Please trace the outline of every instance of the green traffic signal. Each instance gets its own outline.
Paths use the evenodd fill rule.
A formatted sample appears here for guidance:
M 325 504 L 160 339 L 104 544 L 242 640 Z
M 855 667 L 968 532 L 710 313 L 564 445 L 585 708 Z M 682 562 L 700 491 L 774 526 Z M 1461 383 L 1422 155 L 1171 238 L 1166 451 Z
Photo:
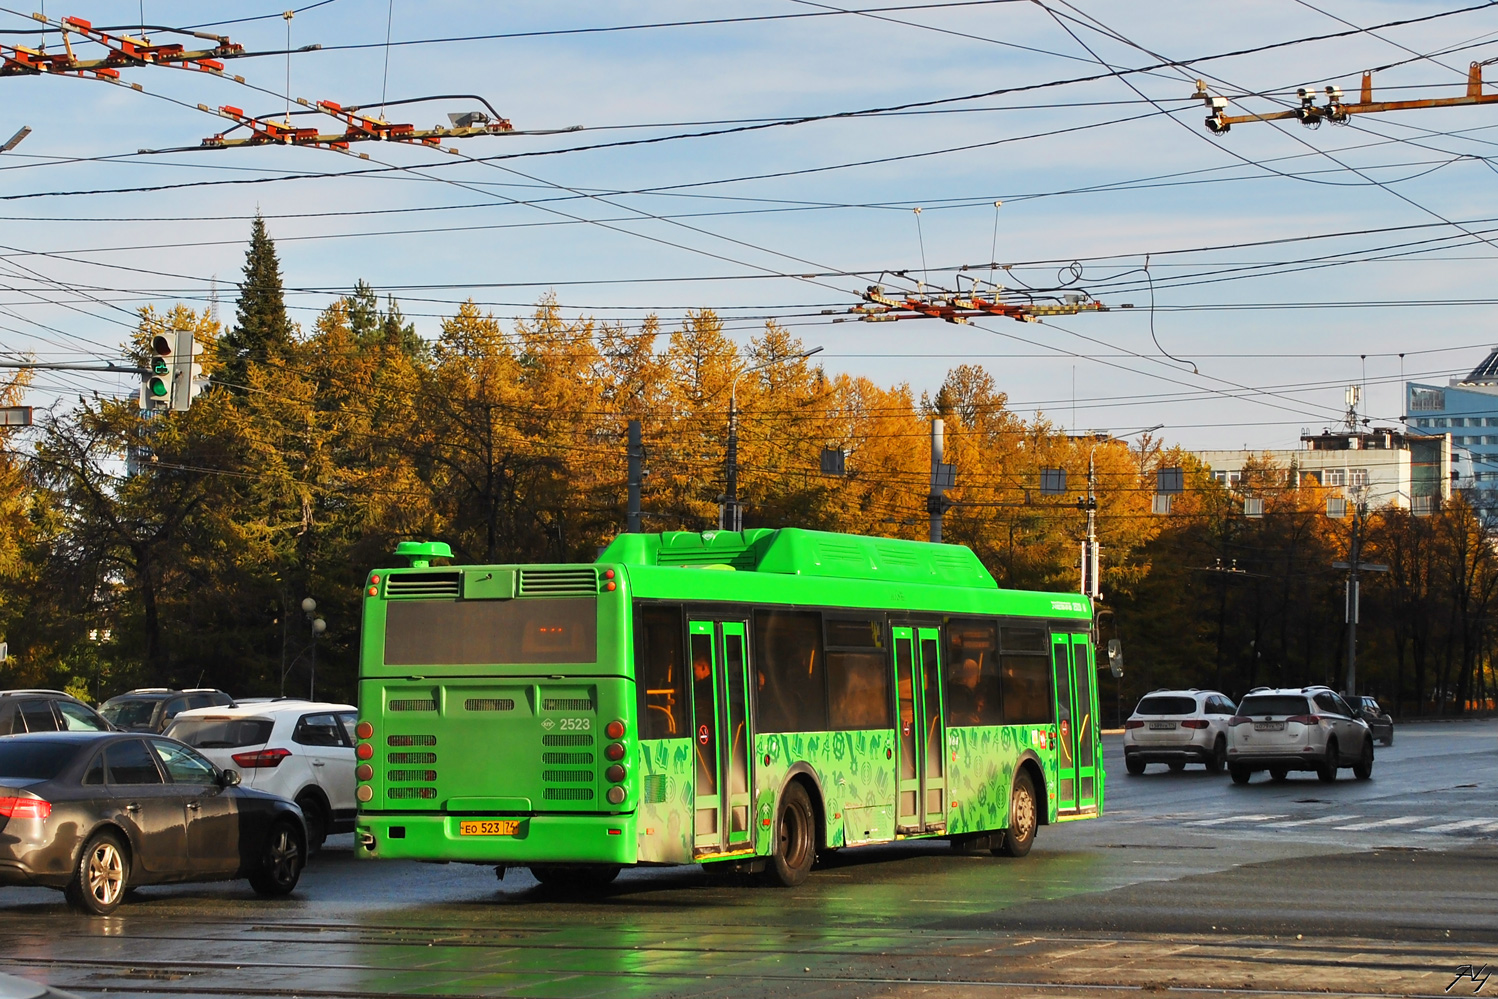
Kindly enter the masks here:
M 162 377 L 152 377 L 148 383 L 149 390 L 152 396 L 158 399 L 162 399 L 168 396 L 169 390 L 169 385 L 166 379 Z

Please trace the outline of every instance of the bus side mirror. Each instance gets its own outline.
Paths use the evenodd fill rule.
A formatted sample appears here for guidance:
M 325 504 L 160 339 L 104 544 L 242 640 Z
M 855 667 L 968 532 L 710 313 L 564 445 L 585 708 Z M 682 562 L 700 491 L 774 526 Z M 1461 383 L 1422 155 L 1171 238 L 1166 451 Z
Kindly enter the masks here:
M 1120 639 L 1110 639 L 1107 646 L 1107 652 L 1110 672 L 1114 678 L 1123 678 L 1123 656 L 1121 643 Z

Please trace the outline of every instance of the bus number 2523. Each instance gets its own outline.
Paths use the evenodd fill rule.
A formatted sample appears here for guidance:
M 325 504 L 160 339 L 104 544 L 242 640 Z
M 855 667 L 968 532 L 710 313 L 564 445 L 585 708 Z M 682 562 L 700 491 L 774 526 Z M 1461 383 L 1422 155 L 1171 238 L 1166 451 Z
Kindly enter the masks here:
M 586 731 L 590 729 L 591 725 L 591 719 L 586 717 L 578 718 L 564 718 L 560 720 L 560 730 L 565 731 Z

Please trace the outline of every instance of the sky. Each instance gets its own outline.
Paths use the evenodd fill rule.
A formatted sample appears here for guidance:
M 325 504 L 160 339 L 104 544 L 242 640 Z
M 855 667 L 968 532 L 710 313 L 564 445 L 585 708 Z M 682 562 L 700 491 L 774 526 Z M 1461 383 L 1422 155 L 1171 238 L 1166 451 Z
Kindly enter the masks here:
M 772 319 L 793 331 L 827 369 L 933 392 L 955 364 L 984 365 L 1015 409 L 1078 431 L 1125 433 L 1164 423 L 1160 436 L 1191 448 L 1284 447 L 1341 419 L 1349 383 L 1364 386 L 1362 413 L 1376 425 L 1399 425 L 1404 379 L 1438 384 L 1473 369 L 1495 342 L 1492 265 L 1498 238 L 1498 107 L 1474 106 L 1355 116 L 1348 125 L 1255 122 L 1210 135 L 1196 81 L 1229 100 L 1228 113 L 1264 113 L 1297 105 L 1296 88 L 1338 86 L 1354 100 L 1366 69 L 1379 100 L 1462 96 L 1470 62 L 1498 57 L 1498 6 L 1469 3 L 1267 0 L 1211 4 L 1108 0 L 829 4 L 804 1 L 489 3 L 324 0 L 286 20 L 264 4 L 52 1 L 40 12 L 197 44 L 157 29 L 224 20 L 209 29 L 264 55 L 225 63 L 246 82 L 164 67 L 124 68 L 120 85 L 66 77 L 0 76 L 0 142 L 23 125 L 34 131 L 0 160 L 0 352 L 44 361 L 117 362 L 141 305 L 207 307 L 216 289 L 221 317 L 230 321 L 252 215 L 261 211 L 278 246 L 293 319 L 309 330 L 318 312 L 361 279 L 397 300 L 427 338 L 468 297 L 508 323 L 554 293 L 564 313 L 635 325 L 653 311 L 669 331 L 689 309 L 715 308 L 742 342 Z M 256 116 L 284 113 L 288 97 L 353 104 L 424 129 L 488 102 L 516 131 L 449 142 L 459 155 L 396 143 L 353 144 L 368 160 L 328 150 L 277 146 L 205 150 L 199 143 L 233 124 L 212 111 L 229 104 Z M 1108 308 L 1033 324 L 995 317 L 960 326 L 931 319 L 866 324 L 847 314 L 866 288 L 950 290 L 976 279 L 1043 302 L 1074 294 Z M 28 404 L 68 406 L 82 393 L 134 395 L 133 376 L 38 371 Z M 32 9 L 0 7 L 0 44 L 37 46 Z M 306 115 L 297 124 L 339 131 L 332 118 Z M 71 36 L 80 58 L 102 51 Z

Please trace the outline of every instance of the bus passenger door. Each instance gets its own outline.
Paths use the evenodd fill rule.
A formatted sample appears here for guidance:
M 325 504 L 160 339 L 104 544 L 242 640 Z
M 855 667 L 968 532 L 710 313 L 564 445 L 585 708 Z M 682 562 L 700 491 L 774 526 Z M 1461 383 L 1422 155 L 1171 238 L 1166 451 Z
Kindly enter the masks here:
M 913 628 L 895 626 L 892 630 L 895 653 L 897 704 L 896 732 L 897 798 L 897 831 L 907 833 L 921 831 L 921 792 L 919 774 L 921 724 L 918 716 L 915 675 L 915 640 Z
M 752 848 L 751 779 L 752 757 L 747 710 L 747 657 L 746 622 L 721 623 L 721 657 L 724 694 L 722 736 L 725 753 L 723 812 L 727 833 L 723 846 L 728 851 Z
M 693 678 L 695 781 L 694 849 L 699 853 L 719 853 L 752 849 L 751 807 L 752 767 L 747 709 L 747 645 L 745 621 L 709 622 L 692 621 L 689 625 Z
M 1095 671 L 1089 639 L 1085 634 L 1072 634 L 1073 687 L 1075 699 L 1073 712 L 1076 747 L 1077 779 L 1077 807 L 1082 811 L 1097 810 L 1097 794 L 1098 744 L 1095 714 L 1093 708 Z
M 720 747 L 716 689 L 714 681 L 718 672 L 715 661 L 715 625 L 710 622 L 690 621 L 689 626 L 689 650 L 692 667 L 693 732 L 695 809 L 694 814 L 694 846 L 698 851 L 717 852 L 722 840 L 722 809 L 720 787 Z
M 1060 812 L 1075 811 L 1077 807 L 1077 788 L 1078 780 L 1076 726 L 1074 720 L 1077 716 L 1072 678 L 1071 651 L 1071 636 L 1066 634 L 1052 635 L 1052 669 L 1057 738 L 1057 807 Z
M 922 775 L 922 794 L 924 827 L 927 832 L 945 829 L 946 789 L 944 761 L 945 747 L 939 662 L 940 632 L 935 628 L 921 628 L 918 632 L 918 645 L 920 665 L 920 709 L 923 757 Z

